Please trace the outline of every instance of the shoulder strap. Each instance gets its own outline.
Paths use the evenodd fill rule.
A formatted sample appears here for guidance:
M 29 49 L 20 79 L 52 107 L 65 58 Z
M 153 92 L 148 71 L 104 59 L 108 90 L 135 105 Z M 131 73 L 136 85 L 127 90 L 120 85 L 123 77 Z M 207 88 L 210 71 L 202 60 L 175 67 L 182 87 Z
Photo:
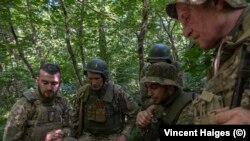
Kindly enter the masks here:
M 121 93 L 120 92 L 121 86 L 117 84 L 112 84 L 113 86 L 112 85 L 113 89 L 112 87 L 113 91 L 113 99 L 115 106 L 119 106 L 116 108 L 120 109 L 120 106 L 118 105 L 123 104 L 119 102 L 122 102 L 118 99 L 122 96 L 120 96 Z
M 38 100 L 38 98 L 34 91 L 35 90 L 27 90 L 29 91 L 25 91 L 23 94 L 23 95 L 29 102 L 33 102 L 37 100 Z
M 240 106 L 242 98 L 243 93 L 245 88 L 249 88 L 250 69 L 250 40 L 248 40 L 243 44 L 242 51 L 241 59 L 240 61 L 238 73 L 238 79 L 235 85 L 234 91 L 233 93 L 233 97 L 231 103 L 230 108 L 234 108 Z
M 90 84 L 87 84 L 83 86 L 77 91 L 77 98 L 78 100 L 77 105 L 81 106 L 79 108 L 79 127 L 78 125 L 76 136 L 79 137 L 80 137 L 82 132 L 84 120 L 83 117 L 84 119 L 83 113 L 84 115 L 84 102 L 86 102 L 88 98 L 89 94 L 89 88 Z
M 35 122 L 34 124 L 35 121 L 31 120 L 34 118 L 36 111 L 37 106 L 40 104 L 40 101 L 37 94 L 36 94 L 34 89 L 30 89 L 26 91 L 23 93 L 23 95 L 32 106 L 31 107 L 31 114 L 28 114 L 28 123 L 26 123 L 30 126 L 34 126 Z
M 180 95 L 174 102 L 169 109 L 167 113 L 170 120 L 171 125 L 172 124 L 175 124 L 179 117 L 179 116 L 184 108 L 192 101 L 193 97 L 193 93 L 181 93 Z
M 109 83 L 109 84 L 104 97 L 103 100 L 107 102 L 112 102 L 114 96 L 114 92 L 116 95 L 115 90 L 115 85 L 111 83 Z
M 77 97 L 81 100 L 83 100 L 83 102 L 86 102 L 88 98 L 89 94 L 89 88 L 90 84 L 87 84 L 83 86 L 77 91 Z

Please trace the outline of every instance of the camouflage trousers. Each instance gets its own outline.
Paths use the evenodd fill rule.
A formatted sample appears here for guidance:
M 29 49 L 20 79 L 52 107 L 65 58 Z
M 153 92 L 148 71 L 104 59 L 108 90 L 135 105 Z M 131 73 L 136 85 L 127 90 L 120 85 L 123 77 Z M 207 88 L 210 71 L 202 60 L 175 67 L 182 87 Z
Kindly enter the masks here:
M 116 137 L 120 135 L 118 134 L 113 134 L 106 136 L 108 135 L 95 135 L 87 132 L 83 132 L 83 133 L 79 139 L 77 140 L 82 141 L 111 141 Z

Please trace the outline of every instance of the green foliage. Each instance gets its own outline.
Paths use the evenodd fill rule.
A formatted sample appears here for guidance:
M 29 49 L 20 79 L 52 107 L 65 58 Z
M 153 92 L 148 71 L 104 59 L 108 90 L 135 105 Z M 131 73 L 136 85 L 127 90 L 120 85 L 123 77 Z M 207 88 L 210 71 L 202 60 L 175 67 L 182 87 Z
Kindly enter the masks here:
M 192 48 L 187 48 L 183 54 L 182 58 L 182 62 L 185 63 L 185 66 L 183 66 L 183 70 L 190 73 L 194 76 L 196 76 L 202 74 L 206 74 L 209 67 L 210 67 L 211 61 L 211 53 L 209 52 L 205 52 L 202 50 L 197 46 L 197 45 Z
M 63 84 L 60 92 L 72 101 L 76 91 L 80 86 L 67 47 L 66 40 L 65 15 L 59 0 L 33 1 L 29 0 L 29 8 L 27 1 L 17 0 L 12 1 L 2 0 L 0 4 L 0 92 L 9 87 L 12 90 L 5 93 L 1 93 L 2 105 L 6 105 L 1 113 L 7 114 L 16 97 L 26 88 L 34 87 L 34 81 L 28 68 L 21 57 L 20 52 L 24 54 L 24 57 L 35 72 L 39 70 L 41 55 L 44 57 L 46 62 L 55 63 L 60 65 L 62 72 L 62 78 Z M 127 0 L 89 0 L 81 1 L 65 0 L 65 5 L 67 13 L 67 21 L 69 28 L 69 39 L 81 78 L 86 79 L 82 72 L 87 61 L 97 57 L 106 56 L 112 80 L 117 83 L 123 86 L 128 93 L 133 94 L 139 91 L 139 76 L 138 34 L 141 29 L 143 1 Z M 180 24 L 168 18 L 165 12 L 165 0 L 151 0 L 148 7 L 149 13 L 149 18 L 146 36 L 144 40 L 144 58 L 146 58 L 150 47 L 156 43 L 163 43 L 167 45 L 171 48 L 174 60 L 181 62 L 183 71 L 185 72 L 187 87 L 192 90 L 198 89 L 201 85 L 200 81 L 204 79 L 210 65 L 211 52 L 202 52 L 197 45 L 191 49 L 187 48 L 191 42 L 185 39 L 182 34 L 182 30 Z M 104 55 L 100 48 L 99 27 L 101 23 L 104 28 L 105 37 L 102 42 L 106 42 L 106 51 Z M 11 23 L 18 40 L 14 38 L 13 33 L 10 28 Z M 0 125 L 5 122 L 6 118 L 1 115 Z M 135 129 L 134 136 L 137 141 L 137 132 Z M 0 126 L 0 138 L 2 128 Z M 82 56 L 80 51 L 84 51 Z M 80 49 L 82 45 L 83 50 Z
M 3 138 L 4 126 L 5 126 L 6 118 L 0 117 L 0 138 L 2 139 Z
M 211 59 L 212 55 L 211 51 L 209 52 L 205 52 L 199 48 L 200 47 L 196 44 L 191 43 L 191 47 L 184 49 L 185 50 L 182 55 L 182 63 L 186 65 L 182 65 L 182 69 L 185 73 L 186 71 L 185 75 L 186 87 L 192 90 L 199 90 L 203 87 L 204 83 L 205 80 L 208 73 L 209 68 L 211 64 Z

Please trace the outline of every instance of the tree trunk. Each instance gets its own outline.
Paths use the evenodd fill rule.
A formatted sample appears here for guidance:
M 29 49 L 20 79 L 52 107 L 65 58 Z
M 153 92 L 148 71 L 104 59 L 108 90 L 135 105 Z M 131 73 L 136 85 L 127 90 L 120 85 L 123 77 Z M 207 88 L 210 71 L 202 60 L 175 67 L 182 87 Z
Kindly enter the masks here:
M 31 74 L 34 79 L 36 78 L 36 75 L 32 67 L 29 63 L 27 59 L 25 58 L 24 54 L 20 48 L 19 43 L 19 41 L 14 29 L 11 18 L 12 16 L 9 8 L 8 7 L 9 18 L 10 18 L 9 22 L 9 26 L 14 39 L 17 47 L 18 54 L 21 59 L 27 67 Z
M 148 17 L 149 13 L 148 9 L 149 1 L 147 0 L 143 0 L 143 10 L 142 17 L 141 28 L 139 34 L 137 34 L 138 46 L 139 63 L 139 76 L 141 76 L 141 71 L 144 65 L 144 41 L 147 30 L 148 22 Z
M 100 57 L 102 58 L 108 63 L 109 58 L 108 60 L 107 49 L 106 34 L 104 25 L 103 21 L 100 21 L 99 26 L 99 46 L 101 53 L 100 52 Z
M 173 60 L 178 61 L 179 61 L 179 60 L 176 47 L 175 44 L 173 35 L 174 31 L 174 30 L 177 25 L 176 21 L 171 19 L 170 21 L 169 19 L 167 26 L 168 24 L 167 28 L 163 22 L 163 20 L 161 16 L 160 19 L 161 17 L 161 22 L 164 30 L 165 30 L 167 34 L 167 38 L 169 41 L 171 45 Z
M 71 58 L 75 72 L 75 73 L 80 84 L 81 85 L 83 85 L 83 83 L 79 72 L 77 66 L 77 62 L 74 54 L 72 48 L 70 38 L 70 29 L 68 21 L 68 17 L 65 5 L 63 0 L 60 0 L 64 16 L 64 21 L 66 32 L 66 36 L 65 38 L 67 49 Z
M 98 13 L 99 17 L 98 15 L 99 22 L 98 20 L 99 24 L 98 28 L 99 30 L 99 48 L 101 52 L 100 53 L 100 57 L 106 61 L 108 65 L 109 63 L 109 57 L 107 53 L 107 43 L 106 38 L 105 23 L 105 19 L 103 15 L 101 14 L 105 12 L 104 10 L 105 6 L 105 1 L 106 0 L 102 1 L 101 6 L 100 13 Z
M 30 4 L 30 1 L 28 0 L 26 0 L 28 10 L 28 14 L 31 28 L 32 28 L 32 41 L 34 45 L 36 51 L 38 55 L 38 57 L 40 61 L 40 66 L 41 66 L 45 63 L 45 59 L 43 55 L 41 47 L 39 46 L 37 32 L 35 26 L 34 22 L 33 24 L 33 19 L 31 10 L 32 8 Z
M 79 45 L 81 60 L 83 69 L 84 70 L 86 66 L 85 63 L 85 53 L 83 45 L 82 36 L 83 38 L 83 27 L 84 11 L 84 4 L 85 6 L 84 0 L 82 0 L 81 3 L 81 9 L 80 22 L 80 26 L 78 30 L 78 35 Z M 83 72 L 85 71 L 81 71 Z

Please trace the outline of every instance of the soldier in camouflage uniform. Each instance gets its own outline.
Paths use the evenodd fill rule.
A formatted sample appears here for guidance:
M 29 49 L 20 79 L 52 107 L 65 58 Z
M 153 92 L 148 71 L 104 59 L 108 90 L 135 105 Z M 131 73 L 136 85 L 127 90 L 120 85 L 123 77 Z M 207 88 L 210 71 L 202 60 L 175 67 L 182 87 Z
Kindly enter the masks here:
M 137 114 L 136 122 L 140 129 L 145 140 L 151 141 L 159 139 L 159 125 L 164 124 L 162 125 L 185 124 L 194 124 L 193 113 L 191 108 L 192 104 L 193 95 L 190 93 L 184 93 L 181 88 L 177 82 L 177 78 L 178 72 L 174 66 L 170 64 L 162 62 L 158 62 L 160 63 L 155 63 L 149 66 L 148 70 L 145 76 L 141 81 L 146 87 L 148 95 L 153 103 L 153 105 L 149 106 L 146 110 L 142 111 Z
M 163 62 L 175 65 L 179 72 L 180 67 L 176 65 L 178 63 L 174 61 L 172 61 L 170 50 L 166 45 L 162 44 L 155 44 L 150 50 L 148 55 L 147 62 L 151 63 L 149 64 L 144 66 L 141 72 L 140 77 L 141 78 L 143 78 L 144 77 L 146 72 L 147 72 L 148 68 L 151 64 L 159 62 Z M 149 100 L 150 98 L 148 96 L 147 91 L 144 85 L 141 85 L 140 87 L 141 99 L 141 103 L 142 109 L 145 109 L 153 103 Z M 178 82 L 182 87 L 183 85 L 182 73 L 180 71 L 178 74 Z
M 236 89 L 237 84 L 240 82 L 242 67 L 249 67 L 249 62 L 245 64 L 243 62 L 249 61 L 250 41 L 250 9 L 247 2 L 243 0 L 172 0 L 172 2 L 168 3 L 166 7 L 166 12 L 170 17 L 178 19 L 184 27 L 184 35 L 187 37 L 192 37 L 200 46 L 203 50 L 214 49 L 215 56 L 211 68 L 211 74 L 201 96 L 194 101 L 194 109 L 196 116 L 195 124 L 250 124 L 250 97 L 249 78 L 247 79 L 246 74 L 241 77 L 248 80 L 247 81 L 246 85 L 242 85 L 242 93 Z M 234 104 L 235 100 L 239 100 L 239 104 Z M 242 98 L 238 95 L 242 94 Z
M 81 141 L 109 141 L 113 140 L 126 141 L 130 134 L 131 129 L 135 124 L 135 117 L 137 113 L 137 108 L 135 103 L 132 97 L 123 90 L 121 86 L 112 83 L 109 79 L 109 71 L 106 62 L 100 59 L 92 59 L 87 65 L 87 69 L 85 70 L 85 74 L 89 80 L 90 84 L 81 87 L 77 92 L 77 97 L 75 100 L 74 104 L 73 123 L 75 136 Z
M 12 108 L 8 119 L 5 128 L 4 134 L 3 141 L 12 141 L 16 140 L 35 141 L 49 141 L 60 140 L 64 137 L 70 136 L 69 117 L 69 104 L 65 98 L 61 95 L 58 92 L 61 83 L 60 76 L 60 69 L 57 65 L 51 64 L 44 64 L 40 69 L 39 73 L 36 79 L 37 90 L 32 89 L 27 91 L 23 94 L 22 98 L 17 101 Z

